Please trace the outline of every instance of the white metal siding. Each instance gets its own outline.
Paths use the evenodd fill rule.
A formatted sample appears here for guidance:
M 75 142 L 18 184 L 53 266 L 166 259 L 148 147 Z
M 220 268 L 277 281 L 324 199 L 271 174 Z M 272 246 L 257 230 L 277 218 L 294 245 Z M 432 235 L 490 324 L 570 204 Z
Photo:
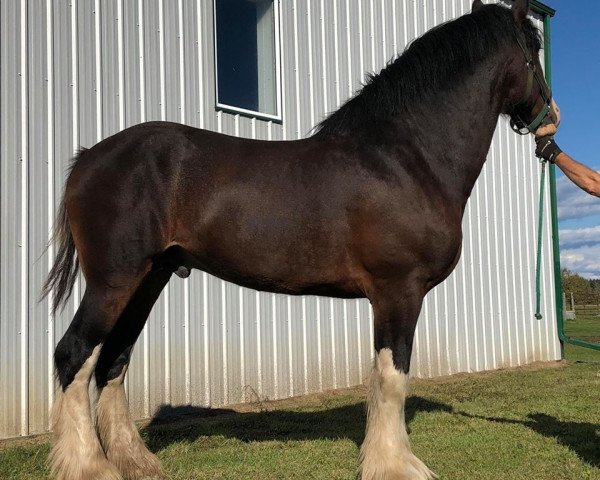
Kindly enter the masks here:
M 48 312 L 48 300 L 38 303 L 40 289 L 56 250 L 45 248 L 60 198 L 68 162 L 80 145 L 88 147 L 123 128 L 146 120 L 165 119 L 250 138 L 294 139 L 306 136 L 314 125 L 358 89 L 366 71 L 378 71 L 415 36 L 470 9 L 471 0 L 339 0 L 286 0 L 281 2 L 283 124 L 278 124 L 215 111 L 212 5 L 210 0 L 0 0 L 0 438 L 46 432 L 54 388 L 52 350 L 69 324 L 85 286 L 81 280 L 65 311 L 53 318 Z M 367 301 L 275 295 L 247 290 L 195 271 L 188 280 L 173 279 L 159 300 L 135 349 L 126 386 L 135 418 L 149 417 L 162 404 L 220 405 L 265 398 L 270 399 L 359 384 L 369 372 L 372 355 L 372 313 Z M 463 258 L 450 278 L 426 298 L 415 342 L 412 374 L 423 377 L 489 369 L 560 358 L 556 331 L 549 219 L 546 215 L 542 280 L 543 321 L 534 320 L 535 217 L 539 170 L 530 139 L 516 136 L 501 119 L 487 161 L 464 216 Z

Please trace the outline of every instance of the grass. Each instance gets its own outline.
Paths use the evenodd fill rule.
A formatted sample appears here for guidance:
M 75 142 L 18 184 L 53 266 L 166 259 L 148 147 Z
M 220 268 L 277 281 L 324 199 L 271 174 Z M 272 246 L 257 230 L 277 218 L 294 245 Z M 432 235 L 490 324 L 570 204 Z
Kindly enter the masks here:
M 583 480 L 600 479 L 600 352 L 586 351 L 583 359 L 576 347 L 566 346 L 567 361 L 542 367 L 533 367 L 480 374 L 458 375 L 441 379 L 413 381 L 406 411 L 413 449 L 443 480 Z M 354 479 L 356 470 L 358 451 L 364 432 L 364 388 L 356 388 L 253 406 L 259 410 L 242 413 L 229 410 L 209 411 L 201 409 L 174 422 L 161 424 L 156 422 L 143 430 L 143 435 L 149 446 L 161 459 L 170 479 Z M 0 479 L 41 479 L 47 476 L 45 461 L 50 446 L 44 443 L 0 450 Z M 169 407 L 169 411 L 179 411 L 178 407 Z
M 600 317 L 593 316 L 591 317 L 585 317 L 581 316 L 573 320 L 565 320 L 565 333 L 570 337 L 596 343 L 600 343 Z M 590 349 L 567 344 L 565 346 L 565 359 L 573 361 L 593 362 L 600 360 L 600 352 Z
M 600 317 L 593 316 L 589 317 L 582 316 L 577 318 L 574 320 L 565 320 L 565 333 L 569 336 L 584 339 L 600 339 Z

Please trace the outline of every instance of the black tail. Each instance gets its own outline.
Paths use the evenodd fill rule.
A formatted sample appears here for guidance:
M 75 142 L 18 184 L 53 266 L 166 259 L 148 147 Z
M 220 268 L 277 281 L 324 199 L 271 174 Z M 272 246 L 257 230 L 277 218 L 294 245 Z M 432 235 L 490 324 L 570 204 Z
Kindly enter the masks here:
M 76 279 L 79 267 L 79 262 L 76 256 L 76 251 L 68 220 L 64 198 L 60 205 L 58 216 L 53 235 L 52 242 L 58 243 L 59 247 L 55 262 L 42 289 L 42 299 L 46 297 L 50 291 L 54 292 L 52 310 L 54 314 L 62 306 L 64 309 L 64 305 L 70 296 Z

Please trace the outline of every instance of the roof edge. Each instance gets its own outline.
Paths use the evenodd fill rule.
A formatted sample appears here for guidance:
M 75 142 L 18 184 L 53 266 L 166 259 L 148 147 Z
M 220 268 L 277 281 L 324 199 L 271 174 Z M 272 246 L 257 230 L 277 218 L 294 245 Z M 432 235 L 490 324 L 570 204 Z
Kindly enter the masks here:
M 556 14 L 556 10 L 545 4 L 537 0 L 531 0 L 531 7 L 534 12 L 547 16 L 552 17 Z

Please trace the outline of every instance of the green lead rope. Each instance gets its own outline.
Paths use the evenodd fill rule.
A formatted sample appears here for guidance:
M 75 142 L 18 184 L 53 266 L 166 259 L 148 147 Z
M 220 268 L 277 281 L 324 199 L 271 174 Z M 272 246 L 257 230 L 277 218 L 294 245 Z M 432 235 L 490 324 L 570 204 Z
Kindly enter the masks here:
M 542 248 L 543 220 L 544 194 L 545 186 L 546 160 L 541 160 L 542 166 L 540 180 L 540 196 L 539 201 L 538 224 L 537 252 L 536 269 L 536 309 L 535 318 L 539 320 L 543 318 L 540 312 L 541 308 L 541 270 Z

